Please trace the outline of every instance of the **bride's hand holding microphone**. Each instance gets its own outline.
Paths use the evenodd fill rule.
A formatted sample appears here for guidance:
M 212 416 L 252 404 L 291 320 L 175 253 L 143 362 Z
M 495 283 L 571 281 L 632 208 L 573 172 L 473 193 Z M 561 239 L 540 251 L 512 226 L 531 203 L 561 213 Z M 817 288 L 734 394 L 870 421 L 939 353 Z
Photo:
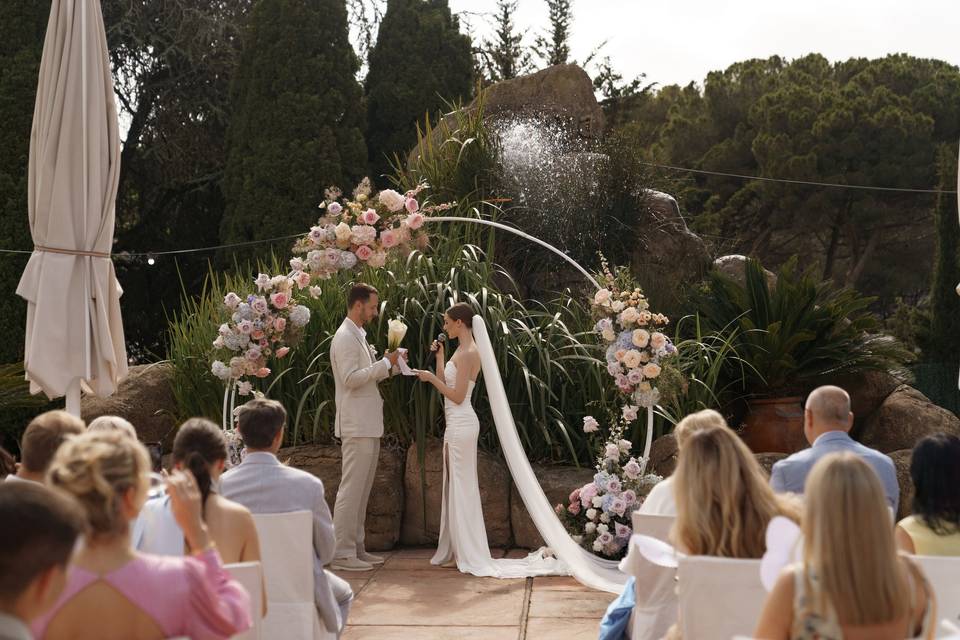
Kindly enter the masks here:
M 436 362 L 437 358 L 444 358 L 444 346 L 445 336 L 441 333 L 437 340 L 433 341 L 430 347 L 430 354 L 427 360 L 428 366 L 432 363 Z M 417 369 L 416 374 L 420 381 L 427 382 L 433 382 L 436 377 L 434 373 L 429 370 L 421 370 Z

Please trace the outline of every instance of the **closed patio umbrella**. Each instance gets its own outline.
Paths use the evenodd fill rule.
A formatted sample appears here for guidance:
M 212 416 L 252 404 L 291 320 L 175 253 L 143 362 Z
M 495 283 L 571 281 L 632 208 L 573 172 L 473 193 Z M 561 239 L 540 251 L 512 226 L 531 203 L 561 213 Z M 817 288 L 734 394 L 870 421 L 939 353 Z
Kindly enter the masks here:
M 100 396 L 111 395 L 128 370 L 119 300 L 121 291 L 111 258 L 120 154 L 118 124 L 102 14 L 98 0 L 53 0 L 42 54 L 29 154 L 28 214 L 34 248 L 16 292 L 28 302 L 25 348 L 25 367 L 32 393 L 44 392 L 50 398 L 68 395 L 67 410 L 78 415 L 80 385 Z

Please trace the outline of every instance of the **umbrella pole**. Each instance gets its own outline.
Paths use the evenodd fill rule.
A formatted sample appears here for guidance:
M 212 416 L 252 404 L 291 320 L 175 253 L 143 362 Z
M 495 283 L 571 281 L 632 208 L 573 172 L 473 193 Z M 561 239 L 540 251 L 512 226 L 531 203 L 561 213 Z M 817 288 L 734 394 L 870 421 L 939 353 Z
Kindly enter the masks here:
M 66 392 L 66 411 L 71 414 L 79 418 L 81 415 L 81 378 L 75 378 L 70 384 Z

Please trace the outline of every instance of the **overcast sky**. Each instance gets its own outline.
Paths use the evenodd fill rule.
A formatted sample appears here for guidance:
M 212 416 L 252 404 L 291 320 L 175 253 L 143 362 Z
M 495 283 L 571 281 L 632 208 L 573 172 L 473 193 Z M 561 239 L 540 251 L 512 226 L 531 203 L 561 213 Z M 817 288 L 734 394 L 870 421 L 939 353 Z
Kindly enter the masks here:
M 573 0 L 574 22 L 571 39 L 573 59 L 582 60 L 603 39 L 609 41 L 603 52 L 626 79 L 645 72 L 648 82 L 683 85 L 695 80 L 700 84 L 709 71 L 723 69 L 733 62 L 777 54 L 791 59 L 816 51 L 832 61 L 856 57 L 881 57 L 889 53 L 907 53 L 914 56 L 938 58 L 960 66 L 960 0 L 804 0 L 800 2 L 781 0 L 681 0 L 649 2 L 642 0 Z M 477 36 L 492 37 L 492 21 L 481 16 L 495 12 L 497 0 L 448 0 L 453 11 L 469 22 Z M 547 9 L 545 0 L 519 0 L 516 18 L 519 27 L 529 33 L 546 27 Z M 533 41 L 532 35 L 525 38 L 525 45 Z

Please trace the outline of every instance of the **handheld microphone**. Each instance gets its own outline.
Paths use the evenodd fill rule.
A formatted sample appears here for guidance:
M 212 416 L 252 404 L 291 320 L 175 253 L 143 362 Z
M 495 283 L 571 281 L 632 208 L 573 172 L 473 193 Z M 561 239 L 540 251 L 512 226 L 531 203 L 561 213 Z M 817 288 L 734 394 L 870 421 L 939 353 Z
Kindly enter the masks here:
M 434 368 L 436 364 L 437 355 L 437 351 L 430 351 L 427 357 L 426 362 L 425 368 L 430 369 Z M 447 337 L 444 333 L 441 333 L 437 336 L 436 341 L 440 342 L 442 345 L 446 345 Z

